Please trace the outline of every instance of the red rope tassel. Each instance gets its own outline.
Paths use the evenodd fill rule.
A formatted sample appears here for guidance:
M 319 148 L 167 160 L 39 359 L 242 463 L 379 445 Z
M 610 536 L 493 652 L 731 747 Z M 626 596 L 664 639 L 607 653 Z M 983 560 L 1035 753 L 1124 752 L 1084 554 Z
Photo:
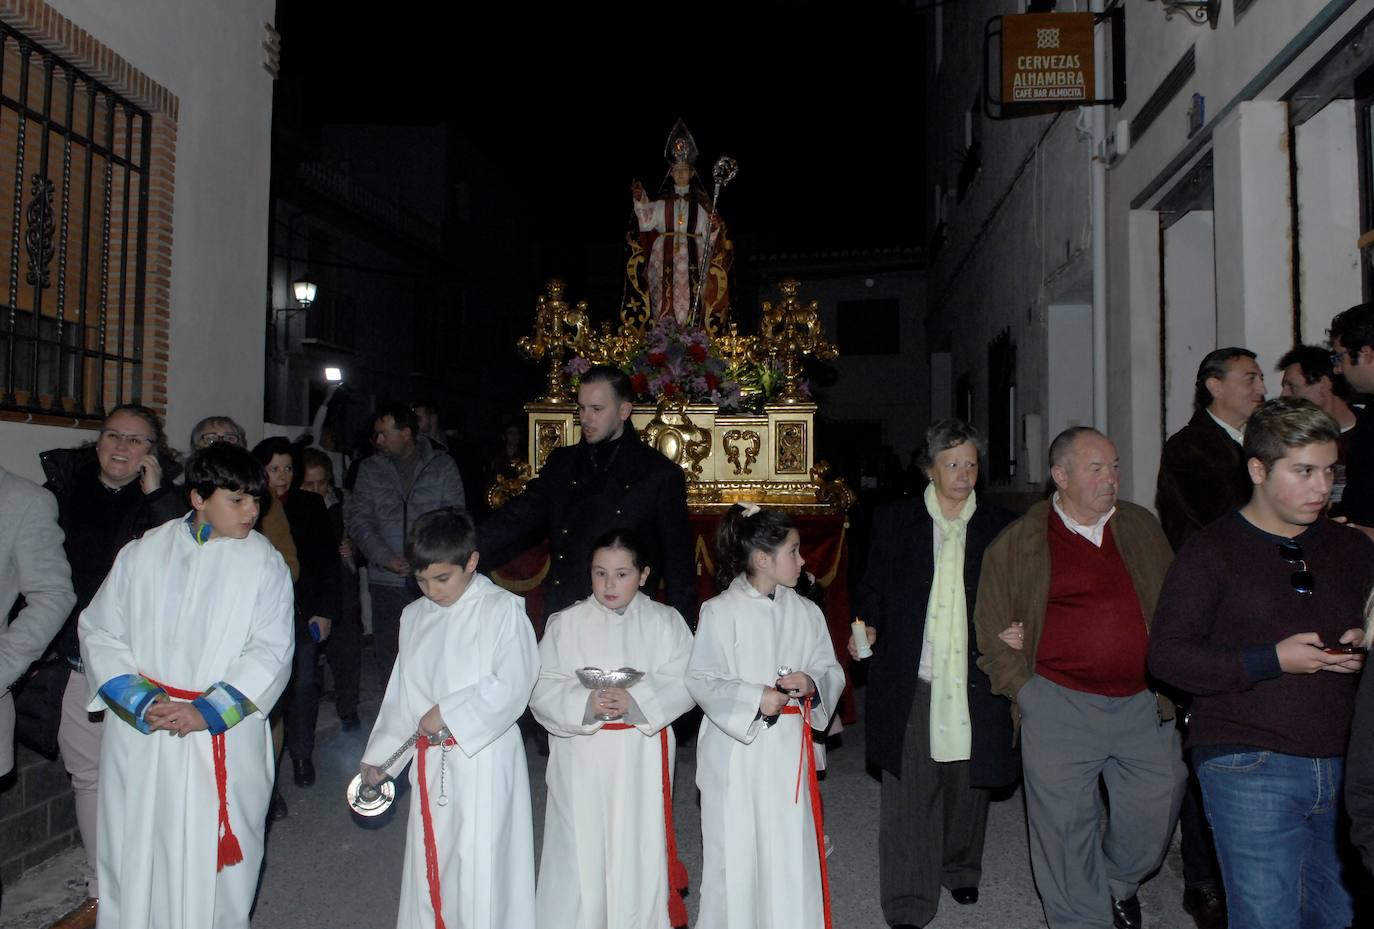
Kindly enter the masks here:
M 672 785 L 669 764 L 668 735 L 666 727 L 660 731 L 661 779 L 664 814 L 668 879 L 668 905 L 670 925 L 674 927 L 685 927 L 688 922 L 688 913 L 683 899 L 689 887 L 689 874 L 678 853 L 672 809 Z M 602 726 L 602 731 L 622 731 L 636 729 L 632 725 L 616 722 L 609 722 Z
M 660 732 L 661 758 L 661 773 L 667 853 L 669 888 L 669 908 L 670 926 L 683 927 L 687 925 L 688 915 L 684 900 L 689 884 L 688 871 L 679 856 L 673 819 L 671 774 L 669 764 L 668 731 L 666 725 Z
M 211 735 L 211 742 L 215 780 L 218 798 L 217 845 L 217 872 L 242 862 L 244 858 L 240 843 L 232 830 L 228 813 L 227 794 L 227 758 L 224 732 Z M 193 701 L 201 696 L 202 692 L 185 690 L 167 685 L 143 675 L 149 681 L 175 699 L 186 701 Z
M 807 772 L 811 807 L 815 831 L 822 890 L 825 929 L 831 929 L 831 904 L 827 862 L 824 844 L 824 819 L 814 758 L 814 747 L 811 723 L 812 698 L 808 696 L 804 701 L 802 711 L 802 756 L 800 764 L 804 764 Z M 801 769 L 799 765 L 797 784 L 797 789 L 794 793 L 794 804 L 798 799 L 801 774 Z
M 446 929 L 442 916 L 442 911 L 436 841 L 428 797 L 426 770 L 426 756 L 431 744 L 427 738 L 421 737 L 417 743 L 417 775 L 419 784 L 426 877 L 431 905 L 435 916 L 435 929 Z M 446 745 L 456 745 L 456 740 L 450 738 L 442 744 Z

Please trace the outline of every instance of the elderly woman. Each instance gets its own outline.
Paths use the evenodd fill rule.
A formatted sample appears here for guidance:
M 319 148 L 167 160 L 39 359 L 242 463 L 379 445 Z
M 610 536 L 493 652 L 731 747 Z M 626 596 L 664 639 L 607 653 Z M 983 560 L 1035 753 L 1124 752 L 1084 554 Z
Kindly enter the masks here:
M 875 648 L 868 676 L 866 719 L 868 761 L 881 770 L 880 887 L 884 917 L 893 928 L 924 926 L 936 916 L 942 884 L 959 904 L 976 904 L 990 789 L 1014 783 L 1019 772 L 1008 701 L 992 693 L 987 678 L 976 666 L 978 653 L 972 621 L 983 551 L 1012 519 L 1011 514 L 978 499 L 975 489 L 984 442 L 976 430 L 958 419 L 945 419 L 929 427 L 919 464 L 929 480 L 922 498 L 908 498 L 880 508 L 875 515 L 868 566 L 859 587 L 857 602 Z

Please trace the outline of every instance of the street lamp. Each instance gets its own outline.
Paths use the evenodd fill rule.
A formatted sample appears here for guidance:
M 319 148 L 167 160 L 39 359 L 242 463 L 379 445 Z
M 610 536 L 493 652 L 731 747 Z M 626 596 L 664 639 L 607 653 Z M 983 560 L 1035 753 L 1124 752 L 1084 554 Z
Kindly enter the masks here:
M 292 286 L 294 295 L 296 299 L 303 309 L 308 308 L 315 300 L 317 292 L 317 285 L 305 279 L 301 279 L 294 282 Z
M 332 385 L 336 385 L 341 383 L 343 379 L 343 374 L 341 368 L 329 366 L 324 369 L 325 380 Z

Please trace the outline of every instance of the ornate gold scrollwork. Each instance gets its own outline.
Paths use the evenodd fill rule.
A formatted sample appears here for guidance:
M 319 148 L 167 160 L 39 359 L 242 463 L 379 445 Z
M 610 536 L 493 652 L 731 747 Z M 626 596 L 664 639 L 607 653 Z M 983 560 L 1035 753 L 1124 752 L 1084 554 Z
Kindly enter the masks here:
M 684 401 L 664 399 L 659 402 L 655 416 L 643 429 L 643 440 L 682 467 L 689 481 L 697 481 L 703 473 L 702 462 L 709 455 L 711 447 L 711 437 L 709 432 L 694 424 L 686 412 Z
M 495 509 L 501 507 L 510 499 L 522 493 L 532 476 L 532 469 L 527 461 L 520 459 L 512 459 L 506 467 L 507 473 L 499 474 L 487 492 L 486 498 L 489 506 Z
M 722 436 L 722 444 L 728 462 L 734 466 L 734 474 L 753 474 L 752 466 L 757 460 L 761 445 L 760 435 L 752 430 L 731 429 Z M 744 454 L 744 465 L 740 464 L 740 453 L 743 448 Z M 736 443 L 742 442 L 748 444 L 747 449 Z
M 580 353 L 592 338 L 585 300 L 572 307 L 563 298 L 566 284 L 556 277 L 546 284 L 546 294 L 537 298 L 535 325 L 531 335 L 523 337 L 517 343 L 521 352 L 534 361 L 548 359 L 550 365 L 547 381 L 547 392 L 542 402 L 551 403 L 568 403 L 567 388 L 563 367 L 565 351 L 570 348 Z
M 843 478 L 825 479 L 830 470 L 829 463 L 823 460 L 816 463 L 810 471 L 810 479 L 815 488 L 817 502 L 828 505 L 837 510 L 844 512 L 854 505 L 857 499 L 855 492 L 847 486 Z
M 786 403 L 799 403 L 808 401 L 800 386 L 802 357 L 809 355 L 823 361 L 829 361 L 839 356 L 836 346 L 825 338 L 820 322 L 818 301 L 813 300 L 804 306 L 797 298 L 799 283 L 794 279 L 785 279 L 779 285 L 784 298 L 776 307 L 769 301 L 762 302 L 763 316 L 753 350 L 754 360 L 781 359 L 786 385 L 776 401 Z
M 776 435 L 776 464 L 775 471 L 780 474 L 805 473 L 806 425 L 805 421 L 781 421 L 777 424 Z
M 560 420 L 537 420 L 536 425 L 536 467 L 542 469 L 550 452 L 555 448 L 565 444 L 564 423 Z

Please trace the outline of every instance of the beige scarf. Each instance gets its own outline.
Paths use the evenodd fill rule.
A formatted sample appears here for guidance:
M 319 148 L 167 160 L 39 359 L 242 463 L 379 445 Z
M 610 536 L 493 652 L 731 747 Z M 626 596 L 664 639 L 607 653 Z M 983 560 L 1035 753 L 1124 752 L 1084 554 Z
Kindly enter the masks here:
M 924 498 L 927 510 L 940 533 L 940 547 L 931 584 L 925 623 L 925 647 L 930 650 L 932 675 L 929 726 L 931 758 L 938 762 L 968 760 L 971 752 L 971 726 L 967 696 L 968 650 L 968 613 L 964 582 L 964 568 L 967 526 L 976 508 L 976 494 L 971 492 L 956 518 L 943 517 L 933 483 L 926 487 Z

